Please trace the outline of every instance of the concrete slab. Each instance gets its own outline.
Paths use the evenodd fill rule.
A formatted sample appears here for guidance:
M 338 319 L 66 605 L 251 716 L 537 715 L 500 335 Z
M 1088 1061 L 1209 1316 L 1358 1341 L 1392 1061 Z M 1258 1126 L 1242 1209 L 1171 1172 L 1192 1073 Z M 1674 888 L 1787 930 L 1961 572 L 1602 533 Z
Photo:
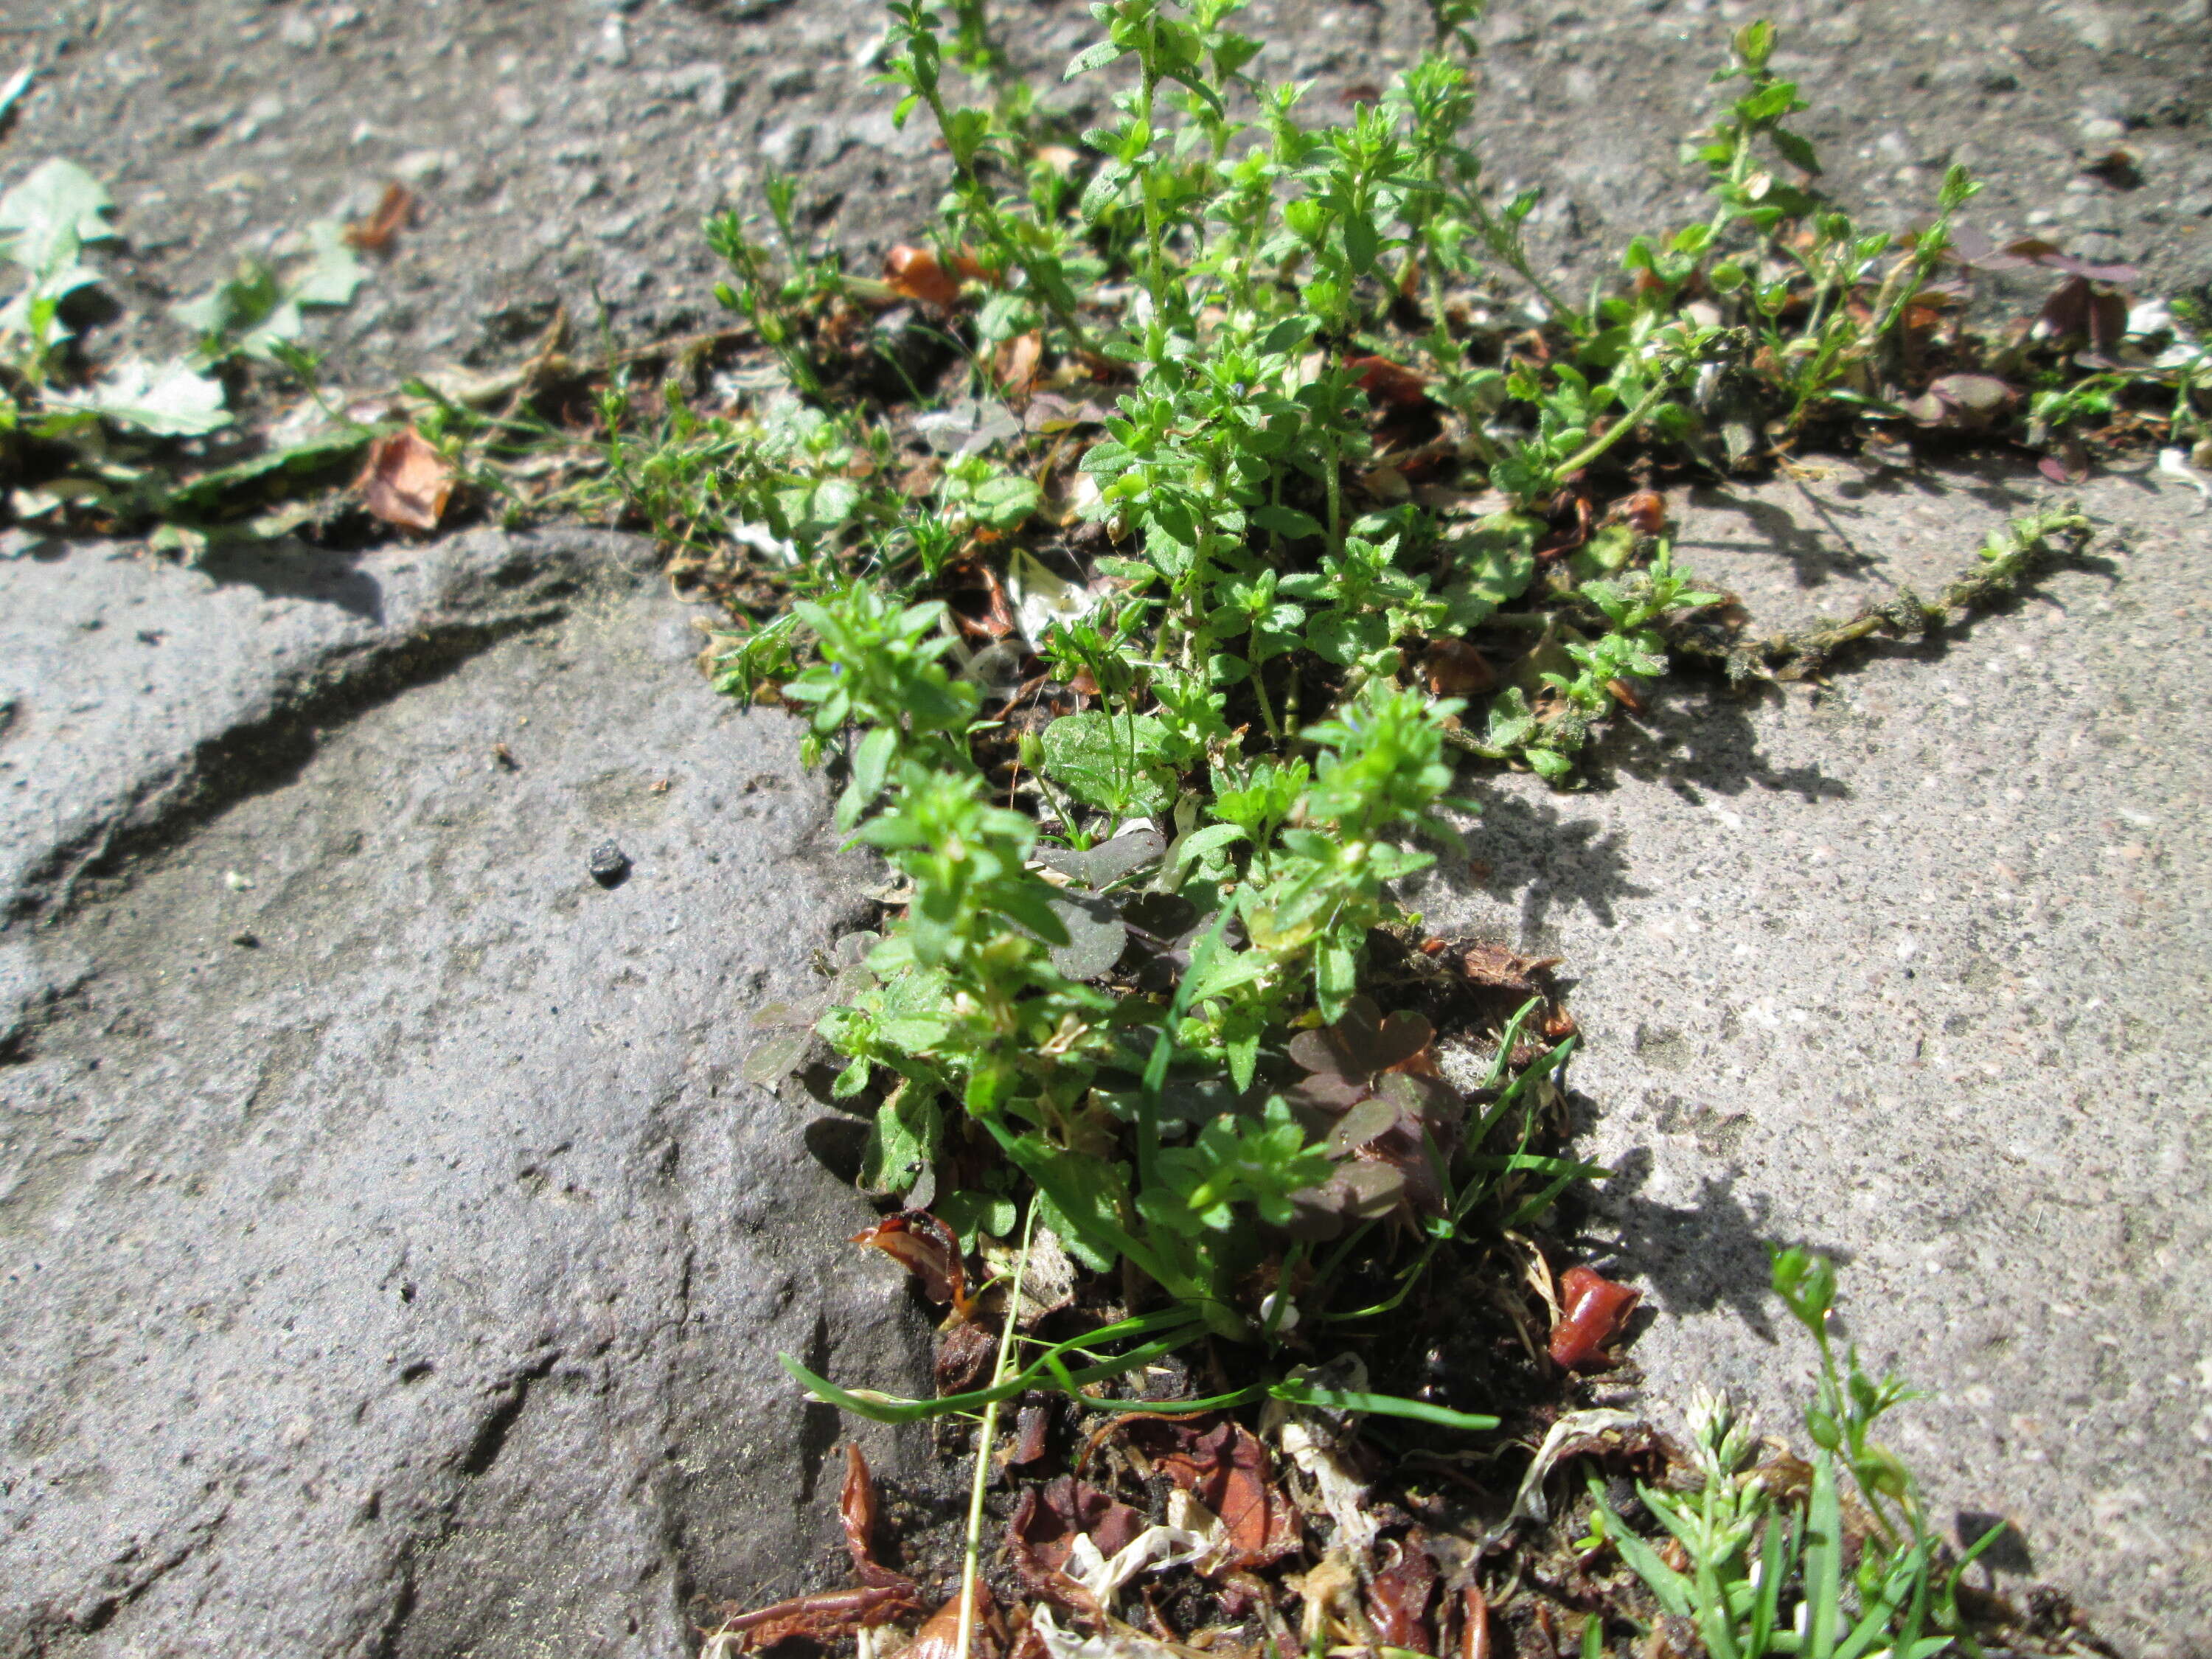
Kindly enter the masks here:
M 2103 530 L 2086 568 L 2057 573 L 2014 610 L 1938 643 L 1884 647 L 1863 666 L 1753 702 L 1675 695 L 1605 749 L 1594 788 L 1563 796 L 1522 777 L 1492 783 L 1473 851 L 1492 868 L 1476 889 L 1437 879 L 1415 899 L 1437 931 L 1466 930 L 1565 957 L 1587 1044 L 1575 1070 L 1597 1157 L 1614 1168 L 1596 1231 L 1648 1288 L 1659 1315 L 1635 1348 L 1656 1399 L 1679 1406 L 1694 1385 L 1724 1387 L 1757 1403 L 1770 1430 L 1795 1431 L 1811 1356 L 1765 1291 L 1765 1241 L 1802 1242 L 1844 1261 L 1848 1328 L 1875 1366 L 1895 1366 L 1932 1397 L 1899 1413 L 1893 1443 L 1926 1478 L 1944 1513 L 1995 1511 L 2022 1529 L 2033 1569 L 2074 1593 L 2128 1652 L 2178 1656 L 2212 1651 L 2212 1319 L 2193 1284 L 2212 1241 L 2211 832 L 2199 662 L 2212 634 L 2206 527 L 2194 495 L 2109 477 L 2080 492 Z M 1839 464 L 1824 477 L 1693 495 L 1680 555 L 1705 584 L 1734 587 L 1761 621 L 1787 626 L 1909 584 L 1932 592 L 2031 489 L 2011 471 L 1862 482 Z
M 445 648 L 397 691 L 376 670 L 422 640 L 390 560 L 384 624 L 309 595 L 280 602 L 88 545 L 54 563 L 0 564 L 0 617 L 18 634 L 51 628 L 0 746 L 35 805 L 5 821 L 17 852 L 134 844 L 122 860 L 80 861 L 74 902 L 0 935 L 0 1655 L 599 1655 L 669 1659 L 692 1650 L 692 1597 L 793 1591 L 836 1578 L 836 1413 L 802 1400 L 777 1352 L 902 1393 L 927 1388 L 927 1331 L 894 1263 L 843 1243 L 873 1212 L 807 1149 L 813 1103 L 768 1098 L 737 1079 L 750 1005 L 814 987 L 809 957 L 849 916 L 866 869 L 840 857 L 787 715 L 741 712 L 696 672 L 692 616 L 604 532 L 520 539 L 483 532 L 422 556 L 419 570 L 507 572 L 534 608 L 505 635 L 444 582 Z M 924 1445 L 870 1429 L 861 1435 L 886 1472 L 917 1469 Z M 629 873 L 610 888 L 589 873 L 593 848 L 619 843 Z M 115 696 L 70 717 L 70 689 L 106 685 Z M 77 627 L 95 588 L 112 626 Z

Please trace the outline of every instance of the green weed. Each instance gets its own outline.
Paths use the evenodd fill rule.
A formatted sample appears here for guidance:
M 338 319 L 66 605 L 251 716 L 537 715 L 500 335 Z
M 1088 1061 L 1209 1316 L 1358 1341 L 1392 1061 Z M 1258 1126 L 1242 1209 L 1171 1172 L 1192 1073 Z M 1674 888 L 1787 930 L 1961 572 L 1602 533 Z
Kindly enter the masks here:
M 1019 1206 L 1092 1269 L 1139 1274 L 1153 1310 L 1073 1341 L 1029 1344 L 1000 1389 L 1097 1385 L 1205 1333 L 1279 1357 L 1294 1305 L 1310 1332 L 1401 1306 L 1445 1245 L 1534 1222 L 1587 1168 L 1542 1145 L 1538 1103 L 1571 1044 L 1510 1073 L 1520 1025 L 1502 1035 L 1488 1097 L 1391 1066 L 1429 1050 L 1429 1023 L 1372 1000 L 1377 942 L 1411 933 L 1396 885 L 1462 846 L 1454 766 L 1470 753 L 1568 781 L 1596 728 L 1680 654 L 1750 663 L 1644 501 L 1607 522 L 1591 506 L 1622 465 L 1697 466 L 1896 418 L 1897 382 L 1929 349 L 1926 312 L 1972 180 L 1954 172 L 1929 228 L 1901 242 L 1866 234 L 1817 195 L 1796 88 L 1771 72 L 1771 27 L 1741 29 L 1722 79 L 1741 90 L 1690 155 L 1709 175 L 1711 216 L 1626 252 L 1626 289 L 1571 306 L 1538 272 L 1521 236 L 1534 198 L 1492 204 L 1465 131 L 1474 106 L 1466 7 L 1438 6 L 1433 49 L 1342 125 L 1302 125 L 1299 88 L 1259 84 L 1233 0 L 1112 0 L 1092 8 L 1104 33 L 1066 72 L 1103 81 L 1111 114 L 1082 136 L 1088 159 L 1046 155 L 1031 101 L 1009 95 L 976 6 L 889 7 L 897 118 L 933 121 L 951 163 L 933 248 L 901 250 L 878 292 L 800 244 L 789 185 L 769 191 L 774 249 L 734 215 L 708 227 L 733 273 L 722 295 L 784 364 L 789 392 L 746 415 L 702 416 L 672 390 L 643 435 L 626 390 L 606 398 L 610 466 L 632 503 L 673 543 L 754 549 L 747 579 L 775 592 L 722 657 L 721 684 L 805 708 L 809 752 L 842 771 L 836 821 L 897 871 L 899 916 L 841 973 L 811 1028 L 836 1058 L 831 1095 L 874 1113 L 862 1184 L 949 1214 L 969 1238 L 1008 1236 Z M 931 392 L 880 406 L 824 389 L 852 381 L 870 306 L 902 297 L 933 313 L 957 350 Z M 1859 630 L 1933 626 L 2014 583 L 2080 520 L 2054 514 L 1998 538 L 1972 581 Z M 1485 279 L 1524 289 L 1547 316 L 1540 353 L 1466 325 L 1457 295 Z M 893 1418 L 977 1408 L 1003 1393 L 886 1402 L 802 1373 L 823 1398 Z M 1478 710 L 1432 666 L 1467 647 L 1507 666 Z M 1449 483 L 1478 514 L 1424 510 L 1411 479 Z M 2075 402 L 2046 425 L 2088 418 L 2092 394 L 2068 380 Z M 1237 1399 L 1287 1386 L 1279 1358 Z M 763 1052 L 799 1065 L 810 1046 L 780 1037 Z
M 1887 1653 L 1901 1659 L 1927 1659 L 1948 1649 L 1965 1629 L 1956 1591 L 1966 1568 L 2002 1535 L 1996 1528 L 1955 1559 L 1932 1531 L 1911 1473 L 1871 1434 L 1881 1416 L 1915 1397 L 1895 1376 L 1869 1377 L 1852 1347 L 1839 1364 L 1828 1328 L 1836 1279 L 1827 1261 L 1794 1249 L 1773 1253 L 1773 1288 L 1817 1346 L 1820 1366 L 1816 1401 L 1804 1410 L 1804 1425 L 1816 1449 L 1802 1485 L 1771 1462 L 1756 1464 L 1753 1429 L 1717 1397 L 1703 1396 L 1692 1407 L 1690 1456 L 1701 1485 L 1686 1493 L 1638 1486 L 1638 1495 L 1687 1558 L 1678 1568 L 1620 1518 L 1607 1500 L 1603 1480 L 1590 1477 L 1593 1527 L 1577 1547 L 1590 1553 L 1611 1548 L 1650 1589 L 1667 1614 L 1689 1621 L 1713 1659 L 1761 1659 L 1772 1653 L 1839 1659 Z
M 174 313 L 198 338 L 197 350 L 158 362 L 131 358 L 89 372 L 74 321 L 80 300 L 100 281 L 87 250 L 113 239 L 112 201 L 100 184 L 77 165 L 57 157 L 40 165 L 0 196 L 0 269 L 13 267 L 21 285 L 0 307 L 0 480 L 13 484 L 7 508 L 19 520 L 132 528 L 159 523 L 173 544 L 186 544 L 213 524 L 246 520 L 275 498 L 323 481 L 376 435 L 371 429 L 335 416 L 324 434 L 274 447 L 252 440 L 210 450 L 202 441 L 235 438 L 230 385 L 216 371 L 234 358 L 252 358 L 311 386 L 314 361 L 299 348 L 305 308 L 349 304 L 362 273 L 334 223 L 311 227 L 308 255 L 289 272 L 248 260 L 233 279 Z

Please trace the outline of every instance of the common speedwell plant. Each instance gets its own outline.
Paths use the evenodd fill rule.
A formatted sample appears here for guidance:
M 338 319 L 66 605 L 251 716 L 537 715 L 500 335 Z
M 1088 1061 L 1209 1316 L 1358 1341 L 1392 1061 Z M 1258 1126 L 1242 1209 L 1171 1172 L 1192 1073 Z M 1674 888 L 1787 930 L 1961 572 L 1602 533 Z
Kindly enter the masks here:
M 1251 1340 L 1275 1332 L 1260 1297 L 1282 1275 L 1284 1238 L 1465 1227 L 1477 1194 L 1525 1222 L 1571 1177 L 1529 1150 L 1527 1123 L 1472 1112 L 1457 1091 L 1358 1082 L 1347 1097 L 1299 1084 L 1298 1033 L 1364 1030 L 1371 941 L 1411 925 L 1394 888 L 1459 845 L 1453 766 L 1471 752 L 1567 779 L 1594 726 L 1667 669 L 1669 632 L 1718 602 L 1680 570 L 1649 507 L 1601 527 L 1573 505 L 1622 453 L 1701 455 L 1721 413 L 1711 393 L 1759 349 L 1790 364 L 1792 420 L 1878 386 L 1908 300 L 1929 283 L 1966 184 L 1946 183 L 1941 219 L 1894 255 L 1828 212 L 1808 244 L 1783 233 L 1823 210 L 1765 25 L 1740 31 L 1727 79 L 1743 89 L 1695 153 L 1711 179 L 1711 218 L 1627 255 L 1628 292 L 1573 306 L 1542 276 L 1522 237 L 1536 198 L 1493 203 L 1465 131 L 1474 107 L 1468 5 L 1438 4 L 1433 49 L 1340 125 L 1302 122 L 1303 87 L 1263 85 L 1235 0 L 1108 0 L 1092 8 L 1103 35 L 1066 73 L 1100 84 L 1109 113 L 1068 147 L 1031 99 L 1010 95 L 976 6 L 893 0 L 884 79 L 900 94 L 896 118 L 933 122 L 951 164 L 933 245 L 895 259 L 887 297 L 915 299 L 968 357 L 964 388 L 928 420 L 941 458 L 914 473 L 890 425 L 832 386 L 884 340 L 860 314 L 876 289 L 802 245 L 788 183 L 770 184 L 771 245 L 732 215 L 709 227 L 733 274 L 723 296 L 779 355 L 798 402 L 751 428 L 668 404 L 669 443 L 617 458 L 659 520 L 749 531 L 790 609 L 734 644 L 724 683 L 744 694 L 766 678 L 811 714 L 810 751 L 843 770 L 836 820 L 897 869 L 902 913 L 817 1025 L 838 1058 L 833 1092 L 874 1110 L 864 1178 L 878 1192 L 933 1194 L 955 1148 L 991 1147 L 1034 1186 L 1040 1214 L 1084 1261 L 1142 1273 L 1188 1328 Z M 1552 348 L 1496 356 L 1463 325 L 1469 283 L 1517 289 Z M 1007 1214 L 988 1191 L 943 1193 L 955 1215 Z M 1519 671 L 1498 676 L 1473 640 L 1517 641 Z M 981 624 L 947 602 L 980 580 L 992 606 Z M 1453 480 L 1442 509 L 1424 503 L 1421 478 Z
M 1462 850 L 1455 768 L 1472 756 L 1569 782 L 1595 732 L 1682 654 L 1740 660 L 1721 601 L 1678 567 L 1657 495 L 1626 492 L 1658 466 L 1729 466 L 1821 434 L 1893 420 L 1930 349 L 1954 220 L 1974 187 L 1954 169 L 1929 226 L 1901 240 L 1863 232 L 1826 199 L 1766 24 L 1735 35 L 1722 118 L 1692 146 L 1713 199 L 1708 217 L 1627 247 L 1620 290 L 1570 299 L 1529 247 L 1537 197 L 1495 199 L 1467 133 L 1474 105 L 1470 0 L 1435 0 L 1432 48 L 1341 123 L 1308 120 L 1303 86 L 1266 84 L 1236 0 L 1103 0 L 1098 41 L 1067 66 L 1104 113 L 1075 135 L 1006 75 L 979 0 L 894 0 L 883 65 L 900 120 L 933 124 L 950 163 L 930 246 L 897 249 L 878 283 L 806 246 L 788 182 L 771 181 L 766 232 L 732 214 L 709 227 L 732 272 L 723 298 L 777 355 L 788 390 L 722 416 L 666 395 L 645 443 L 626 387 L 605 404 L 615 469 L 632 503 L 766 613 L 728 643 L 719 683 L 802 708 L 809 756 L 838 769 L 836 824 L 891 866 L 886 928 L 840 945 L 834 983 L 761 1051 L 869 1115 L 863 1188 L 927 1212 L 966 1248 L 1049 1238 L 1097 1273 L 1126 1316 L 1060 1341 L 1009 1328 L 991 1382 L 932 1400 L 889 1400 L 787 1364 L 823 1399 L 891 1421 L 981 1411 L 1047 1385 L 1087 1403 L 1099 1387 L 1208 1336 L 1257 1352 L 1260 1381 L 1165 1412 L 1273 1399 L 1475 1429 L 1497 1421 L 1421 1400 L 1327 1388 L 1288 1363 L 1291 1343 L 1382 1318 L 1412 1296 L 1448 1246 L 1513 1249 L 1589 1166 L 1549 1151 L 1571 1023 L 1538 1042 L 1539 998 L 1504 1025 L 1481 1090 L 1444 1080 L 1423 1016 L 1377 1006 L 1421 937 L 1396 896 L 1405 879 Z M 1823 1346 L 1810 1501 L 1793 1510 L 1746 1474 L 1748 1438 L 1716 1413 L 1698 1430 L 1702 1494 L 1645 1494 L 1693 1564 L 1686 1575 L 1601 1511 L 1597 1530 L 1717 1653 L 1934 1654 L 1954 1626 L 1911 1485 L 1866 1431 L 1901 1395 L 1827 1351 L 1820 1268 L 1785 1263 L 1777 1279 Z M 2004 590 L 2080 520 L 2051 513 L 1999 538 L 1971 582 L 1846 628 L 1917 632 Z M 1850 1565 L 1839 1532 L 1842 1480 L 1861 1495 L 1873 1532 Z M 2035 407 L 2053 433 L 2093 417 L 2087 395 Z M 2194 420 L 2193 368 L 2172 394 Z

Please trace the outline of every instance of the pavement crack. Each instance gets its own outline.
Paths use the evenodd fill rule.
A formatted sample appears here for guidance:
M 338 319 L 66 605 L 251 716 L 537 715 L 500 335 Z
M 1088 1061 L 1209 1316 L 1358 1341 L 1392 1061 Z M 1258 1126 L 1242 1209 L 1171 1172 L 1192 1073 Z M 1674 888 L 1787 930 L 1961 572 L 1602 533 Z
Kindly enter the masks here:
M 6 900 L 5 922 L 60 921 L 74 909 L 86 884 L 123 875 L 132 862 L 176 843 L 240 799 L 276 789 L 295 781 L 328 734 L 407 691 L 433 684 L 507 639 L 561 621 L 571 606 L 556 599 L 496 613 L 433 622 L 399 639 L 340 653 L 273 691 L 267 709 L 197 744 L 161 774 L 148 781 L 120 810 L 83 835 L 58 845 L 27 872 L 18 890 Z

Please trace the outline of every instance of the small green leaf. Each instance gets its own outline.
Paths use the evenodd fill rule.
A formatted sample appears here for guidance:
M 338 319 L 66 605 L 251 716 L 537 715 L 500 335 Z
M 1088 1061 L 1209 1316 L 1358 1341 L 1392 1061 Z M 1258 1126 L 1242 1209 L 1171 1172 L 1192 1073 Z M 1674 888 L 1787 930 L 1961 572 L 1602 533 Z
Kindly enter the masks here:
M 1249 514 L 1251 520 L 1260 527 L 1293 539 L 1318 538 L 1324 534 L 1323 527 L 1316 519 L 1303 512 L 1279 505 L 1269 504 L 1254 508 Z
M 1165 728 L 1158 719 L 1146 715 L 1110 715 L 1099 710 L 1062 716 L 1046 728 L 1041 738 L 1044 771 L 1088 805 L 1121 815 L 1164 812 L 1174 797 L 1164 761 Z
M 335 221 L 317 221 L 307 226 L 308 258 L 289 279 L 290 296 L 296 304 L 327 307 L 349 307 L 368 273 L 356 250 L 344 240 L 343 228 Z
M 198 374 L 180 360 L 154 366 L 138 358 L 120 363 L 107 377 L 75 392 L 51 392 L 50 401 L 60 406 L 81 410 L 155 436 L 201 435 L 228 425 L 232 418 L 223 409 L 225 392 L 220 381 Z
M 13 262 L 34 272 L 46 272 L 58 262 L 71 261 L 81 244 L 111 239 L 115 234 L 103 216 L 112 210 L 113 203 L 96 178 L 76 163 L 57 156 L 40 165 L 0 198 L 0 250 Z
M 1111 40 L 1097 43 L 1079 53 L 1070 61 L 1063 75 L 1063 80 L 1070 80 L 1113 64 L 1123 55 L 1123 49 Z
M 908 1085 L 884 1102 L 874 1117 L 857 1184 L 862 1192 L 876 1196 L 904 1194 L 935 1158 L 943 1128 L 942 1112 L 933 1093 Z

